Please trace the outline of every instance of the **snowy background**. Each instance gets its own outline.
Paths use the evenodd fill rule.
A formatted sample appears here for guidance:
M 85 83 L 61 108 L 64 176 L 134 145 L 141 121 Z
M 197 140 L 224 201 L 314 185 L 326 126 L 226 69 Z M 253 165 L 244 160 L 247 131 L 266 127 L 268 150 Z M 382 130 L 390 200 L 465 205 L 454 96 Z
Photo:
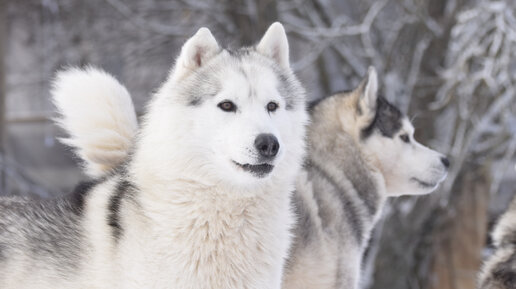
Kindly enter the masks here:
M 373 237 L 365 262 L 364 288 L 423 289 L 471 289 L 482 258 L 490 253 L 488 233 L 493 223 L 516 192 L 515 152 L 516 144 L 516 1 L 446 0 L 292 0 L 282 1 L 260 0 L 184 0 L 172 1 L 150 0 L 28 0 L 18 1 L 0 0 L 0 195 L 16 194 L 47 198 L 69 191 L 80 180 L 84 179 L 71 152 L 56 140 L 64 134 L 52 124 L 54 110 L 49 100 L 49 82 L 56 70 L 67 65 L 93 64 L 108 70 L 129 87 L 139 113 L 153 91 L 164 79 L 182 43 L 201 26 L 208 26 L 223 45 L 232 47 L 254 44 L 273 21 L 280 20 L 285 26 L 290 40 L 292 64 L 313 99 L 355 86 L 371 64 L 379 71 L 382 93 L 413 118 L 417 139 L 450 156 L 452 161 L 451 174 L 440 190 L 429 196 L 392 199 Z

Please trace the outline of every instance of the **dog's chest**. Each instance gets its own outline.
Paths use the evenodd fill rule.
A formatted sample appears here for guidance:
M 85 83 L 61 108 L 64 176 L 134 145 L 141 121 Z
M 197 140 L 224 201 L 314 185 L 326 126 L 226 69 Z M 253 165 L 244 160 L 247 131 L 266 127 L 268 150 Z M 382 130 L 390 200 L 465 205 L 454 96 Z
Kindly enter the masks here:
M 122 250 L 128 253 L 125 258 L 121 255 L 123 266 L 128 275 L 124 279 L 140 288 L 279 288 L 283 261 L 290 241 L 288 232 L 290 221 L 290 215 L 265 208 L 254 203 L 233 201 L 226 204 L 218 200 L 209 202 L 179 202 L 172 207 L 168 206 L 167 214 L 151 215 L 150 223 L 142 224 L 138 230 L 128 234 Z

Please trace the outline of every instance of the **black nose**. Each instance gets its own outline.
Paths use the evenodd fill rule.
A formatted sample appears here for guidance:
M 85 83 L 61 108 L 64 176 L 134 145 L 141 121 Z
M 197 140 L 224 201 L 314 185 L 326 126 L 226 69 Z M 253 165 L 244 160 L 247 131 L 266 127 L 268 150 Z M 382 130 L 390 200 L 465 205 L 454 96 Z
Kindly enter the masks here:
M 254 144 L 260 155 L 261 156 L 267 158 L 271 158 L 277 155 L 280 146 L 278 141 L 276 137 L 274 135 L 270 134 L 261 134 L 257 136 L 257 137 Z
M 442 164 L 447 168 L 449 168 L 450 164 L 450 162 L 448 158 L 444 157 L 442 157 L 441 160 Z

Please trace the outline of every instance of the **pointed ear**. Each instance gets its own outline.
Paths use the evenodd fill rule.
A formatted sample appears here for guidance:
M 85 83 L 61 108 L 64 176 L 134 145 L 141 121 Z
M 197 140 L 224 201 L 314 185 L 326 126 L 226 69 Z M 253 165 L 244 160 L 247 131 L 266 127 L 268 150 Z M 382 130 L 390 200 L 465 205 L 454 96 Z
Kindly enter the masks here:
M 182 47 L 180 55 L 176 61 L 176 64 L 173 71 L 173 79 L 177 81 L 185 77 L 196 69 L 202 66 L 219 52 L 220 48 L 216 40 L 209 29 L 203 27 L 198 30 Z
M 359 87 L 359 106 L 365 115 L 374 116 L 376 112 L 377 101 L 378 95 L 378 82 L 377 75 L 376 71 L 374 67 L 370 66 L 368 69 L 368 73 L 366 77 L 362 81 Z
M 281 67 L 286 69 L 290 69 L 289 60 L 289 46 L 286 34 L 283 25 L 278 22 L 274 22 L 268 29 L 260 41 L 256 48 L 257 52 L 261 54 L 271 58 L 277 62 Z

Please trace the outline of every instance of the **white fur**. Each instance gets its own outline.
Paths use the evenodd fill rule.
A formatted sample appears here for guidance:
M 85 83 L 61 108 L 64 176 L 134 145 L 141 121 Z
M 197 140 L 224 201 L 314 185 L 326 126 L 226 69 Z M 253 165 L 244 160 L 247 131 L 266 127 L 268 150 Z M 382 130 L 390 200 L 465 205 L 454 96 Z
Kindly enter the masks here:
M 226 52 L 208 60 L 207 65 L 224 66 L 217 77 L 222 85 L 216 95 L 197 108 L 173 104 L 180 96 L 174 95 L 174 87 L 182 84 L 173 81 L 165 84 L 155 97 L 143 126 L 136 153 L 130 171 L 142 192 L 141 203 L 144 211 L 155 212 L 148 216 L 145 236 L 153 236 L 147 241 L 142 243 L 137 251 L 147 250 L 146 258 L 154 260 L 151 264 L 144 262 L 130 262 L 124 272 L 139 272 L 138 267 L 146 264 L 146 271 L 153 272 L 152 277 L 140 276 L 134 283 L 139 284 L 138 288 L 147 286 L 152 280 L 158 288 L 166 288 L 166 282 L 173 280 L 174 288 L 280 288 L 283 266 L 290 240 L 288 231 L 292 222 L 289 206 L 289 193 L 293 188 L 292 183 L 301 162 L 302 148 L 300 140 L 303 136 L 304 111 L 286 112 L 284 102 L 276 88 L 278 83 L 269 67 L 257 63 L 240 66 L 246 73 L 247 79 L 233 68 Z M 237 167 L 233 162 L 256 164 L 253 140 L 261 133 L 273 133 L 280 142 L 280 155 L 274 160 L 275 167 L 271 175 L 262 179 L 253 176 Z M 216 104 L 229 99 L 239 107 L 236 113 L 222 112 Z M 264 108 L 270 100 L 279 102 L 280 110 L 270 115 Z M 187 55 L 196 55 L 201 52 L 189 52 L 185 47 L 177 63 L 184 63 L 181 58 Z M 127 253 L 140 245 L 131 244 Z M 253 102 L 248 102 L 249 94 L 254 94 Z M 269 41 L 271 47 L 279 44 L 274 41 Z M 280 42 L 287 38 L 278 37 Z M 164 239 L 157 236 L 169 236 Z
M 289 48 L 287 39 L 285 31 L 283 27 L 279 22 L 275 22 L 270 26 L 265 35 L 260 42 L 257 47 L 257 51 L 274 59 L 279 63 L 282 68 L 289 69 Z
M 438 186 L 447 176 L 447 170 L 443 165 L 441 160 L 444 156 L 436 151 L 432 150 L 416 141 L 414 138 L 414 128 L 407 118 L 403 118 L 402 128 L 393 138 L 381 137 L 372 137 L 366 141 L 363 148 L 364 152 L 374 160 L 376 166 L 382 173 L 386 183 L 387 194 L 390 196 L 413 195 L 427 194 L 435 190 Z M 399 137 L 404 134 L 408 134 L 411 143 L 404 143 Z M 431 185 L 427 187 L 420 186 L 414 178 Z
M 443 164 L 442 160 L 445 156 L 438 152 L 430 149 L 415 140 L 414 135 L 414 127 L 405 115 L 402 120 L 402 124 L 401 128 L 392 138 L 379 135 L 367 138 L 362 147 L 365 154 L 373 161 L 373 165 L 381 172 L 386 183 L 387 196 L 415 195 L 426 194 L 435 190 L 442 181 L 446 178 L 448 170 Z M 364 96 L 360 99 L 366 105 L 362 105 L 365 117 L 370 120 L 375 113 L 378 94 L 377 74 L 374 68 L 370 67 L 368 73 L 367 81 L 365 84 Z M 408 135 L 410 141 L 406 144 L 401 138 L 402 135 Z M 417 180 L 421 181 L 431 186 L 422 186 Z
M 85 270 L 91 278 L 82 288 L 222 288 L 226 289 L 235 288 L 280 289 L 284 263 L 291 240 L 289 232 L 293 219 L 290 207 L 290 195 L 295 177 L 301 165 L 304 152 L 304 134 L 307 117 L 304 107 L 304 94 L 300 87 L 296 94 L 302 105 L 288 111 L 286 101 L 277 89 L 279 83 L 272 65 L 281 67 L 292 76 L 288 63 L 288 44 L 283 27 L 276 22 L 266 33 L 250 62 L 233 59 L 226 50 L 222 52 L 208 29 L 202 28 L 186 42 L 168 79 L 153 98 L 135 143 L 134 154 L 127 168 L 129 179 L 138 189 L 134 202 L 124 202 L 120 220 L 125 232 L 117 245 L 101 242 L 111 238 L 105 228 L 107 198 L 97 189 L 89 196 L 86 223 L 88 240 L 92 245 L 92 256 Z M 77 125 L 71 116 L 78 106 L 61 104 L 62 97 L 57 97 L 57 103 L 63 115 L 62 124 L 72 135 L 73 144 L 89 168 L 98 166 L 94 158 L 82 151 L 88 151 L 90 144 L 84 134 L 91 132 L 86 122 L 93 121 L 97 128 L 113 127 L 104 117 L 92 120 L 92 107 L 80 113 Z M 263 133 L 274 134 L 280 143 L 280 151 L 272 163 L 275 167 L 269 175 L 260 178 L 245 171 L 233 163 L 260 164 L 254 144 L 256 136 Z M 184 86 L 206 69 L 215 73 L 210 80 L 221 84 L 214 95 L 195 105 L 185 103 Z M 61 93 L 75 83 L 92 79 L 92 70 L 82 72 L 74 70 L 58 76 L 58 96 L 71 93 Z M 216 106 L 227 99 L 233 101 L 239 109 L 234 113 L 224 112 Z M 109 106 L 113 111 L 102 112 L 118 117 L 118 113 L 130 115 L 135 113 Z M 99 86 L 89 81 L 87 87 L 81 86 L 85 95 L 91 96 L 92 88 Z M 280 106 L 275 112 L 267 112 L 266 106 L 271 100 Z M 132 133 L 124 135 L 124 144 L 132 143 Z M 134 131 L 130 122 L 123 126 L 122 132 Z M 107 169 L 93 169 L 93 176 Z M 113 168 L 116 162 L 106 162 L 108 168 Z
M 363 106 L 368 110 L 372 112 L 376 111 L 376 104 L 378 93 L 378 82 L 376 70 L 376 69 L 372 66 L 368 68 L 368 73 L 364 91 L 364 97 L 361 98 L 362 103 L 363 101 Z
M 172 75 L 173 81 L 179 81 L 181 80 L 196 69 L 203 65 L 220 51 L 219 45 L 209 29 L 203 27 L 198 30 L 196 34 L 187 41 L 182 47 L 180 55 L 177 60 Z
M 510 232 L 514 232 L 516 225 L 516 198 L 512 202 L 507 211 L 501 216 L 492 232 L 492 236 L 493 242 L 496 247 L 501 247 L 502 245 L 503 238 L 507 236 Z
M 84 160 L 87 174 L 93 177 L 101 176 L 114 167 L 120 164 L 126 157 L 130 149 L 134 135 L 137 129 L 137 121 L 131 98 L 125 87 L 120 84 L 116 79 L 107 73 L 89 66 L 84 70 L 73 68 L 58 73 L 54 81 L 52 91 L 53 101 L 61 115 L 57 121 L 71 137 L 61 140 L 75 149 L 78 156 Z

